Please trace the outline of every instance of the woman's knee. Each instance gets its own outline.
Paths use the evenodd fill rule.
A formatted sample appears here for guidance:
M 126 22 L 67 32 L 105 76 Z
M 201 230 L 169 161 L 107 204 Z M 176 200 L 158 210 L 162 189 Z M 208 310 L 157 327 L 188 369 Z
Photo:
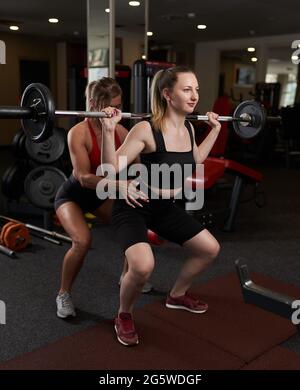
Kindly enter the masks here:
M 208 252 L 208 257 L 212 259 L 213 261 L 219 254 L 220 250 L 220 246 L 219 242 L 215 239 L 213 239 L 211 243 L 210 241 Z
M 140 283 L 144 283 L 150 276 L 153 271 L 154 267 L 154 260 L 152 256 L 146 256 L 144 253 L 142 257 L 137 254 L 136 256 L 130 256 L 130 258 L 127 258 L 128 262 L 128 270 L 131 275 L 138 281 L 140 281 Z
M 131 272 L 134 277 L 143 283 L 143 282 L 147 281 L 153 271 L 154 267 L 154 263 L 150 258 L 147 262 L 147 260 L 143 259 L 143 260 L 138 262 L 137 260 L 134 265 L 135 266 L 129 266 L 129 272 Z
M 83 252 L 87 252 L 90 249 L 91 245 L 91 236 L 90 234 L 88 235 L 84 235 L 73 238 L 72 243 L 73 241 L 73 248 L 77 251 Z
M 128 271 L 132 277 L 137 281 L 135 282 L 143 283 L 149 278 L 154 268 L 154 257 L 151 248 L 149 244 L 143 243 L 138 243 L 127 249 L 125 255 L 127 260 L 128 266 Z
M 219 254 L 220 250 L 220 244 L 213 236 L 206 241 L 205 245 L 201 244 L 200 243 L 194 251 L 194 255 L 200 259 L 201 261 L 205 260 L 208 264 L 209 263 L 213 262 L 215 258 L 216 259 Z

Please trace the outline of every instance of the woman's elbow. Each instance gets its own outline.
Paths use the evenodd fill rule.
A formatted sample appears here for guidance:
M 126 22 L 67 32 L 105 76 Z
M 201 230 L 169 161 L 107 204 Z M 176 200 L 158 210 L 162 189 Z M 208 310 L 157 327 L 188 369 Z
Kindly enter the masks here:
M 74 172 L 74 175 L 82 187 L 86 187 L 87 181 L 87 176 L 89 176 L 89 175 L 82 173 Z

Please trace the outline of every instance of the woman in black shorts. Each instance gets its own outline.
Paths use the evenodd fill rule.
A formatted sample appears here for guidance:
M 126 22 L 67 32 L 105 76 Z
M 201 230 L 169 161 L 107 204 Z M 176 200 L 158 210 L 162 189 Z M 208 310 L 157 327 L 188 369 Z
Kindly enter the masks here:
M 110 221 L 112 205 L 112 199 L 100 200 L 96 194 L 96 186 L 102 178 L 96 175 L 96 171 L 101 161 L 100 153 L 102 132 L 101 123 L 96 119 L 88 119 L 77 124 L 68 132 L 68 144 L 73 168 L 73 172 L 65 183 L 61 186 L 56 195 L 55 204 L 56 213 L 62 225 L 72 240 L 72 246 L 65 255 L 62 269 L 60 289 L 56 299 L 57 307 L 57 314 L 61 319 L 70 316 L 75 316 L 75 309 L 70 295 L 71 289 L 77 275 L 80 270 L 91 243 L 91 234 L 84 216 L 84 212 L 92 212 L 106 224 Z M 103 78 L 89 84 L 86 91 L 87 107 L 90 111 L 99 111 L 108 105 L 120 109 L 122 92 L 116 81 L 110 78 Z M 119 147 L 127 135 L 127 130 L 118 123 L 115 134 L 115 147 Z
M 150 192 L 149 201 L 139 201 L 140 207 L 132 208 L 123 199 L 118 199 L 114 202 L 112 221 L 129 265 L 129 269 L 122 281 L 120 292 L 120 307 L 115 323 L 115 329 L 119 342 L 125 345 L 134 345 L 138 343 L 138 337 L 134 324 L 132 314 L 134 304 L 144 284 L 148 279 L 154 267 L 154 257 L 150 246 L 147 241 L 147 227 L 166 239 L 183 246 L 189 250 L 190 256 L 184 264 L 166 300 L 166 307 L 187 310 L 194 313 L 204 313 L 209 306 L 187 292 L 194 278 L 202 272 L 218 255 L 220 248 L 219 244 L 209 231 L 203 228 L 202 224 L 176 205 L 173 199 L 182 188 L 175 188 L 172 183 L 167 189 L 161 186 L 155 188 L 150 184 Z M 118 172 L 125 168 L 124 156 L 129 166 L 140 153 L 141 163 L 150 171 L 154 164 L 166 164 L 170 166 L 177 163 L 183 168 L 187 165 L 201 164 L 207 157 L 217 138 L 221 127 L 216 113 L 207 112 L 211 131 L 199 147 L 195 144 L 193 126 L 184 119 L 186 115 L 192 113 L 198 101 L 198 83 L 194 72 L 185 67 L 175 67 L 157 73 L 153 79 L 151 95 L 152 122 L 142 121 L 133 127 L 122 146 L 115 152 L 115 144 L 114 137 L 116 125 L 121 117 L 120 111 L 110 107 L 103 109 L 110 117 L 101 120 L 103 129 L 102 142 L 102 163 L 111 163 Z M 159 194 L 160 199 L 153 199 L 153 193 Z M 167 191 L 171 199 L 163 195 Z M 186 177 L 182 177 L 182 183 Z

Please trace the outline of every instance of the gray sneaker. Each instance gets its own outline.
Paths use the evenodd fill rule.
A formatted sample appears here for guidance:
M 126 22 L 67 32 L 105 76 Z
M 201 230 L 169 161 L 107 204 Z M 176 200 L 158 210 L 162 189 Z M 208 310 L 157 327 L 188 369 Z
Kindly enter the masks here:
M 143 285 L 142 293 L 145 293 L 143 294 L 151 292 L 153 289 L 153 285 L 151 283 L 147 282 L 146 282 L 144 286 Z
M 75 317 L 76 315 L 73 303 L 71 297 L 71 296 L 68 292 L 64 292 L 66 293 L 60 294 L 56 297 L 57 311 L 57 316 L 60 318 L 66 318 L 70 316 L 71 316 Z

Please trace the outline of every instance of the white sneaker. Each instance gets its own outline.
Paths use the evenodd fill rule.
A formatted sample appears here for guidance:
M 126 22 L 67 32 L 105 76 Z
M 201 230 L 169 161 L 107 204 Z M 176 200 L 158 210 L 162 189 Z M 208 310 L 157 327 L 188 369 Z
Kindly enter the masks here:
M 145 293 L 143 294 L 151 292 L 153 289 L 153 285 L 151 283 L 147 282 L 146 282 L 142 289 L 142 293 Z M 119 282 L 119 287 L 121 284 L 121 282 L 123 277 L 121 275 Z
M 66 318 L 70 316 L 71 316 L 75 317 L 76 315 L 74 306 L 72 301 L 71 296 L 68 292 L 64 292 L 63 294 L 59 294 L 56 298 L 57 310 L 57 316 L 60 318 Z
M 153 285 L 151 283 L 147 282 L 146 282 L 144 286 L 143 285 L 142 293 L 145 293 L 143 294 L 151 292 L 153 289 Z

